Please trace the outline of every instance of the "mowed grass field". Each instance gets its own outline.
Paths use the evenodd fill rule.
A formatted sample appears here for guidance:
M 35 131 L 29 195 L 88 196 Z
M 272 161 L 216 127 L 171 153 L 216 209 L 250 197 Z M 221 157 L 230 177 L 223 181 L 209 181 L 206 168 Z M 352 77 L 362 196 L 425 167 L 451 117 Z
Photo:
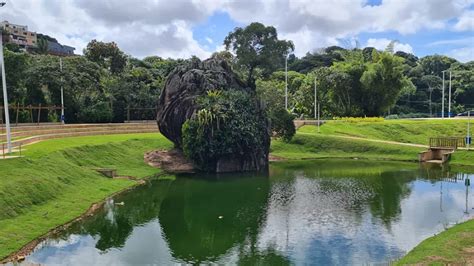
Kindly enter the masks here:
M 319 134 L 316 126 L 304 126 L 300 128 L 294 138 L 288 144 L 280 141 L 273 141 L 271 149 L 272 154 L 279 157 L 291 159 L 343 158 L 352 158 L 382 160 L 413 161 L 418 161 L 418 153 L 425 150 L 425 147 L 409 146 L 383 142 L 383 141 L 427 145 L 430 137 L 462 137 L 467 135 L 467 119 L 447 119 L 443 120 L 388 120 L 377 122 L 363 122 L 329 121 L 321 126 Z M 452 157 L 450 164 L 460 166 L 474 166 L 474 151 L 458 150 Z

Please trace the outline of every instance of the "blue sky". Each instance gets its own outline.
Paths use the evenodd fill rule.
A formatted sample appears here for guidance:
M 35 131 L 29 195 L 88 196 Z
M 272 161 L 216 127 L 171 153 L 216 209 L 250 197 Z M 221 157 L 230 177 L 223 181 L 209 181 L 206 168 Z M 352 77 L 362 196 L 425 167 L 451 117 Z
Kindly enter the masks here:
M 243 27 L 253 22 L 259 22 L 276 27 L 280 38 L 292 40 L 296 46 L 295 55 L 300 56 L 331 45 L 347 45 L 357 40 L 361 47 L 372 46 L 378 49 L 384 49 L 391 40 L 398 40 L 395 50 L 411 52 L 420 57 L 436 53 L 450 56 L 464 62 L 474 60 L 474 0 L 172 0 L 151 0 L 129 1 L 128 5 L 118 0 L 4 0 L 8 4 L 0 9 L 0 18 L 14 23 L 26 25 L 33 31 L 44 33 L 57 38 L 61 43 L 74 46 L 79 54 L 91 39 L 116 42 L 122 50 L 131 55 L 141 58 L 151 55 L 176 58 L 187 58 L 193 55 L 203 58 L 210 56 L 213 52 L 223 49 L 223 41 L 226 35 L 236 27 Z

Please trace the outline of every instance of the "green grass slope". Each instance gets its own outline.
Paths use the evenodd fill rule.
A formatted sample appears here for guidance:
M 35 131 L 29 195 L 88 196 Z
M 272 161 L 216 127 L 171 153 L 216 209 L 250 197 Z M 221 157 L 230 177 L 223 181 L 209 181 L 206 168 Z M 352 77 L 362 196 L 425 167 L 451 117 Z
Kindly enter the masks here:
M 427 148 L 371 141 L 370 140 L 388 141 L 427 145 L 429 137 L 446 136 L 465 136 L 467 129 L 467 119 L 446 119 L 444 120 L 388 120 L 377 122 L 363 122 L 329 121 L 321 126 L 319 134 L 316 126 L 304 126 L 299 129 L 290 143 L 285 143 L 281 141 L 273 141 L 271 148 L 272 154 L 279 157 L 290 159 L 344 158 L 355 158 L 381 160 L 418 161 L 418 153 Z M 460 166 L 474 166 L 474 151 L 459 150 L 452 156 L 450 164 Z M 364 138 L 362 139 L 351 139 L 350 137 Z
M 469 265 L 474 262 L 474 220 L 471 220 L 455 226 L 443 232 L 436 236 L 426 239 L 411 251 L 403 258 L 396 263 L 396 265 L 420 264 L 427 265 Z
M 467 132 L 467 119 L 447 119 L 423 120 L 386 120 L 378 122 L 351 122 L 335 120 L 336 121 L 329 121 L 320 127 L 321 135 L 331 135 L 350 136 L 401 142 L 410 143 L 423 144 L 427 145 L 430 137 L 465 137 Z M 316 127 L 312 127 L 304 126 L 299 131 L 305 133 L 316 133 Z
M 93 168 L 100 167 L 117 168 L 119 175 L 128 175 L 140 178 L 158 173 L 159 170 L 146 165 L 143 160 L 144 152 L 159 148 L 169 148 L 173 145 L 159 134 L 130 134 L 124 135 L 82 137 L 52 140 L 41 142 L 27 147 L 26 157 L 19 159 L 0 160 L 0 258 L 4 257 L 20 248 L 37 237 L 44 234 L 53 228 L 67 222 L 84 213 L 92 203 L 97 202 L 118 191 L 134 185 L 134 181 L 119 179 L 109 179 L 97 173 Z

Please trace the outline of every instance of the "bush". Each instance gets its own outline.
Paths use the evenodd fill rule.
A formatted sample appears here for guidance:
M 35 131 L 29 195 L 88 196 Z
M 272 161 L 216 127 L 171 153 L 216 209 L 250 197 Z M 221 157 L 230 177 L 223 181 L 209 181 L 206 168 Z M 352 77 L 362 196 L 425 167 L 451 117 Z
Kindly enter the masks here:
M 383 122 L 385 118 L 381 117 L 334 117 L 333 120 L 335 120 L 347 122 L 353 123 L 364 122 Z
M 268 143 L 267 119 L 264 112 L 260 110 L 255 94 L 237 90 L 226 90 L 210 91 L 205 95 L 198 98 L 197 103 L 201 109 L 183 124 L 182 130 L 183 142 L 182 147 L 185 155 L 195 163 L 201 170 L 210 171 L 216 168 L 217 162 L 222 157 L 244 156 L 249 154 L 253 155 L 264 152 L 268 149 Z
M 296 134 L 296 129 L 293 121 L 295 117 L 283 108 L 274 108 L 269 113 L 269 118 L 271 122 L 271 129 L 274 135 L 275 136 L 282 139 L 283 141 L 287 142 L 291 141 L 292 137 Z
M 385 117 L 385 119 L 390 120 L 395 119 L 399 119 L 400 118 L 399 115 L 395 114 L 391 114 L 393 115 L 389 115 Z
M 83 108 L 80 112 L 79 115 L 79 120 L 88 123 L 96 123 L 111 122 L 113 115 L 113 114 L 112 110 L 107 102 L 100 102 L 88 107 Z

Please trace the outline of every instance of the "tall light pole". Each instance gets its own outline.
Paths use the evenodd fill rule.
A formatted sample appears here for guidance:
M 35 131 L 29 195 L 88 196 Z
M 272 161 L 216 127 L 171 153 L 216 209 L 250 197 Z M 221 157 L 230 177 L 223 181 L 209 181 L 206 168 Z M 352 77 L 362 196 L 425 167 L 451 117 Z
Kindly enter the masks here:
M 317 89 L 316 78 L 315 76 L 314 83 L 314 119 L 317 119 Z
M 442 81 L 442 118 L 444 118 L 444 113 L 445 97 L 445 72 L 447 70 L 445 70 L 443 71 L 442 72 L 442 78 L 443 76 Z
M 468 150 L 470 149 L 470 145 L 472 140 L 470 132 L 470 127 L 471 111 L 468 111 L 468 119 L 467 136 L 467 146 Z
M 12 151 L 11 135 L 10 122 L 9 116 L 8 101 L 6 82 L 5 67 L 4 63 L 3 44 L 3 30 L 0 34 L 0 62 L 1 66 L 2 82 L 3 92 L 5 115 L 5 122 L 7 138 L 7 147 L 8 153 L 11 153 Z M 3 7 L 6 3 L 4 2 L 0 2 L 0 7 Z
M 64 100 L 63 83 L 63 71 L 62 62 L 62 58 L 60 58 L 60 63 L 61 81 L 61 122 L 64 126 L 65 123 L 64 104 Z
M 285 58 L 285 109 L 288 110 L 288 61 L 289 53 L 288 53 Z
M 449 71 L 449 88 L 448 105 L 448 118 L 451 118 L 451 100 L 452 84 L 452 73 L 453 72 Z

